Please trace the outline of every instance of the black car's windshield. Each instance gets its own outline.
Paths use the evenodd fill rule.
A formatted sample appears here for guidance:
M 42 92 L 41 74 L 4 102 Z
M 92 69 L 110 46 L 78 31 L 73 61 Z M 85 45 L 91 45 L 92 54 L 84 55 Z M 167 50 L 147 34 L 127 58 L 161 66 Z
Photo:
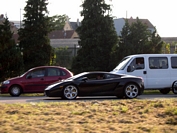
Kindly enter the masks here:
M 71 77 L 66 80 L 68 80 L 75 79 L 82 76 L 83 75 L 87 74 L 87 72 L 83 72 L 83 73 L 78 74 Z

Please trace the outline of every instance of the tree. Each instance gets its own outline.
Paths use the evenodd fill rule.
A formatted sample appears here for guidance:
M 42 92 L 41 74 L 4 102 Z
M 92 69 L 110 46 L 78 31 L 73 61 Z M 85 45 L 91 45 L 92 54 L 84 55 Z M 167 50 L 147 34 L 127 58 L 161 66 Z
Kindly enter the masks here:
M 114 53 L 113 51 L 112 57 L 115 57 L 113 61 L 111 62 L 115 62 L 117 63 L 124 57 L 128 55 L 137 54 L 150 54 L 161 53 L 162 45 L 161 37 L 157 34 L 156 27 L 155 30 L 153 32 L 149 31 L 147 26 L 140 21 L 138 17 L 136 22 L 129 25 L 128 21 L 126 19 L 126 22 L 121 32 L 121 36 L 119 36 L 119 45 L 115 48 L 114 49 Z M 116 65 L 118 64 L 113 64 Z
M 57 65 L 68 68 L 71 68 L 72 56 L 72 51 L 67 48 L 69 47 L 64 47 L 60 48 L 55 48 L 56 58 L 56 64 L 54 65 Z
M 77 55 L 74 59 L 72 65 L 72 70 L 74 73 L 78 73 L 84 71 L 89 71 L 98 70 L 109 71 L 111 51 L 114 45 L 116 45 L 118 40 L 113 21 L 113 19 L 109 14 L 111 10 L 109 5 L 106 4 L 104 0 L 85 0 L 83 4 L 82 5 L 83 9 L 81 12 L 81 16 L 83 16 L 83 19 L 80 27 L 78 27 L 77 31 L 79 35 L 80 39 L 79 44 L 81 48 L 78 51 Z
M 133 48 L 133 46 L 131 44 L 131 40 L 129 35 L 130 33 L 130 26 L 127 20 L 126 21 L 124 27 L 123 27 L 121 32 L 121 36 L 118 37 L 118 45 L 115 45 L 112 51 L 111 56 L 111 68 L 114 68 L 119 62 L 122 58 L 130 54 Z
M 16 76 L 21 74 L 23 70 L 23 62 L 22 58 L 21 53 L 17 45 L 16 44 L 14 39 L 12 39 L 13 34 L 10 29 L 11 27 L 10 23 L 7 17 L 6 17 L 3 23 L 3 24 L 0 25 L 0 59 L 0 81 L 2 81 L 8 78 Z
M 57 30 L 62 30 L 65 24 L 65 22 L 66 22 L 68 17 L 64 14 L 65 15 L 55 15 L 51 17 L 49 17 L 49 21 L 50 31 Z
M 50 64 L 51 50 L 52 50 L 50 44 L 48 36 L 48 34 L 50 31 L 49 21 L 47 15 L 48 14 L 47 7 L 47 0 L 29 0 L 25 3 L 27 3 L 26 7 L 24 9 L 26 13 L 24 14 L 24 18 L 26 18 L 22 21 L 24 22 L 23 27 L 25 28 L 20 29 L 19 33 L 20 47 L 23 53 L 23 55 L 25 70 L 27 70 L 33 67 Z

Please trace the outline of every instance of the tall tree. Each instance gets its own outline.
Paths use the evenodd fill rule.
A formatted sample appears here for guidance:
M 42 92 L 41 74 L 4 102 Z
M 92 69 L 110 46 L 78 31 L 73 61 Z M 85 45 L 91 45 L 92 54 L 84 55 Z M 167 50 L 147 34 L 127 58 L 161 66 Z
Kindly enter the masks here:
M 23 69 L 23 62 L 22 58 L 21 53 L 17 45 L 16 44 L 14 39 L 12 39 L 13 34 L 10 29 L 11 27 L 10 23 L 7 17 L 6 17 L 3 23 L 3 24 L 0 25 L 0 59 L 0 81 L 2 81 L 6 79 L 7 78 L 16 76 L 21 74 L 21 73 Z
M 81 12 L 81 16 L 83 16 L 83 21 L 82 19 L 81 25 L 77 30 L 78 33 L 80 38 L 79 44 L 81 48 L 80 48 L 76 57 L 73 61 L 72 68 L 72 69 L 74 73 L 78 73 L 84 71 L 89 71 L 98 70 L 109 71 L 111 51 L 114 45 L 116 45 L 118 40 L 113 21 L 113 19 L 109 14 L 111 10 L 109 5 L 106 4 L 104 0 L 85 0 L 83 4 L 82 5 L 83 9 Z
M 158 33 L 157 35 L 157 31 L 155 27 L 155 30 L 148 39 L 149 39 L 148 43 L 149 43 L 148 47 L 146 47 L 147 53 L 162 53 L 163 41 L 162 41 L 160 36 L 159 35 Z M 149 48 L 151 49 L 148 49 Z
M 134 49 L 132 45 L 131 44 L 131 40 L 129 35 L 130 33 L 130 26 L 127 20 L 126 21 L 124 27 L 123 27 L 121 32 L 121 36 L 118 37 L 118 45 L 115 45 L 112 51 L 111 56 L 112 63 L 111 64 L 111 68 L 114 68 L 116 64 L 117 65 L 119 62 L 117 61 L 119 61 L 124 57 L 127 55 L 129 55 L 131 53 L 132 49 Z
M 24 21 L 23 27 L 25 28 L 20 29 L 19 34 L 20 45 L 21 49 L 23 52 L 23 56 L 25 68 L 25 70 L 27 70 L 33 67 L 43 65 L 47 65 L 51 62 L 50 61 L 51 48 L 48 36 L 49 31 L 50 33 L 49 20 L 47 14 L 48 14 L 47 5 L 48 5 L 47 0 L 29 0 L 25 3 L 27 3 L 26 7 L 24 9 L 26 13 L 24 14 L 24 18 L 23 23 Z
M 56 61 L 55 65 L 60 65 L 58 66 L 66 67 L 70 69 L 71 68 L 72 58 L 72 52 L 69 48 L 68 50 L 68 47 L 62 47 L 60 48 L 55 48 L 55 54 L 56 56 L 55 63 Z
M 65 22 L 66 22 L 68 17 L 66 16 L 68 15 L 63 14 L 65 15 L 55 15 L 51 17 L 49 17 L 49 21 L 50 31 L 57 30 L 62 30 L 65 24 Z
M 115 49 L 114 47 L 114 53 L 113 51 L 112 57 L 114 57 L 112 61 L 116 63 L 115 65 L 124 57 L 128 55 L 137 54 L 146 54 L 161 53 L 162 45 L 161 37 L 157 34 L 156 27 L 155 30 L 153 32 L 149 31 L 147 26 L 140 21 L 138 17 L 136 22 L 129 25 L 128 21 L 126 19 L 126 22 L 121 32 L 121 36 L 118 37 L 120 38 L 119 41 L 118 45 Z

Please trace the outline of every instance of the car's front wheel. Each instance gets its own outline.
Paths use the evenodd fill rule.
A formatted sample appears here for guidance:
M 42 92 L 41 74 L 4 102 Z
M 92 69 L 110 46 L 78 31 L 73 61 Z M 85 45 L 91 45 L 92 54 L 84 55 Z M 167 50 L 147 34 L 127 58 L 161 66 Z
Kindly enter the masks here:
M 76 99 L 76 98 L 78 95 L 78 90 L 76 86 L 72 85 L 69 85 L 65 87 L 63 91 L 63 98 L 66 99 L 71 100 Z
M 137 97 L 139 93 L 139 89 L 137 85 L 133 83 L 129 83 L 131 84 L 126 85 L 124 89 L 125 97 L 131 99 L 136 98 Z
M 21 87 L 17 85 L 13 85 L 10 89 L 10 95 L 13 96 L 20 96 L 21 94 Z

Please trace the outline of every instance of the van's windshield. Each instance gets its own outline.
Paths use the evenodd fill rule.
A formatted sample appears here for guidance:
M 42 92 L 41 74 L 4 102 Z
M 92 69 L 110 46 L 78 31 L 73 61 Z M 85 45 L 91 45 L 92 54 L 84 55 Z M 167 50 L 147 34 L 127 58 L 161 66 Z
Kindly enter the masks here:
M 128 57 L 126 57 L 121 60 L 121 61 L 113 71 L 122 70 L 124 69 L 127 64 L 130 60 L 132 58 Z

